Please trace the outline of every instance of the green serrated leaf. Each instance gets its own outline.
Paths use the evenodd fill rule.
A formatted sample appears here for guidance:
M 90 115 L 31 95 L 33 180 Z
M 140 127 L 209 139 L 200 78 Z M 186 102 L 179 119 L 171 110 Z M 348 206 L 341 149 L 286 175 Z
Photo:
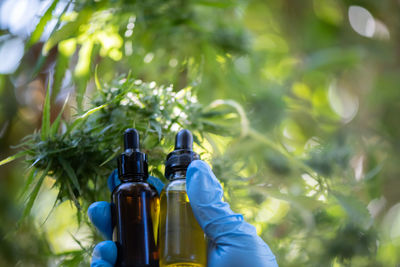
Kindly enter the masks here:
M 87 111 L 82 115 L 76 118 L 72 124 L 68 126 L 66 133 L 63 135 L 66 136 L 74 129 L 79 125 L 85 121 L 83 120 L 87 118 L 87 117 L 95 112 L 100 110 L 107 106 L 109 104 L 103 104 L 103 105 L 93 108 Z
M 79 211 L 81 208 L 80 204 L 74 193 L 70 183 L 69 180 L 66 180 L 66 183 L 70 197 L 74 203 L 74 204 L 77 208 Z M 78 217 L 80 214 L 81 213 L 78 213 Z M 79 221 L 79 216 L 78 219 Z
M 81 249 L 81 250 L 86 252 L 89 253 L 89 252 L 86 247 L 82 244 L 82 242 L 71 233 L 69 233 L 70 235 L 73 239 L 78 245 Z
M 16 159 L 17 159 L 29 153 L 26 151 L 21 151 L 17 153 L 4 159 L 0 161 L 0 166 L 4 165 L 15 160 Z
M 53 162 L 50 161 L 47 166 L 45 170 L 42 173 L 37 182 L 30 195 L 27 203 L 23 212 L 23 214 L 21 220 L 22 220 L 27 216 L 29 215 L 35 200 L 38 194 L 42 184 L 51 166 L 51 163 Z
M 336 192 L 336 193 L 333 194 L 348 215 L 350 220 L 354 223 L 364 228 L 364 229 L 368 229 L 371 225 L 372 223 L 372 219 L 366 207 L 366 205 L 359 200 L 353 196 L 350 196 L 342 194 Z
M 56 119 L 51 126 L 51 136 L 55 136 L 56 135 L 60 125 L 61 121 L 62 115 L 67 104 L 69 97 L 69 95 L 68 95 L 64 102 L 64 103 L 61 110 Z
M 95 83 L 97 90 L 102 90 L 102 87 L 99 80 L 98 75 L 98 65 L 96 65 L 95 70 L 94 77 Z
M 150 124 L 157 133 L 158 137 L 159 142 L 160 141 L 162 137 L 162 128 L 160 124 L 154 121 L 150 121 Z
M 67 69 L 68 69 L 69 61 L 70 57 L 66 56 L 61 53 L 58 53 L 56 64 L 55 66 L 54 79 L 52 90 L 52 99 L 54 100 L 57 96 L 61 88 L 64 77 Z
M 87 111 L 82 115 L 77 118 L 79 119 L 83 119 L 87 118 L 87 117 L 95 112 L 100 110 L 107 106 L 109 104 L 104 104 L 102 105 L 101 105 L 97 107 L 91 109 Z
M 59 266 L 62 267 L 71 267 L 80 266 L 84 260 L 84 255 L 86 252 L 82 250 L 78 250 L 74 251 L 70 251 L 58 254 L 56 255 L 58 256 L 62 256 L 63 260 L 60 262 Z
M 59 200 L 60 190 L 56 199 L 55 199 L 51 209 L 50 210 L 45 219 L 42 223 L 41 226 L 43 226 L 47 221 L 50 217 L 53 212 L 57 206 L 58 202 L 59 204 Z
M 41 134 L 41 139 L 44 140 L 49 137 L 50 133 L 50 85 L 51 83 L 49 79 L 48 84 L 45 99 L 43 109 L 42 121 Z
M 80 187 L 77 176 L 76 176 L 75 172 L 71 166 L 68 161 L 66 161 L 60 157 L 58 157 L 58 160 L 66 172 L 69 178 L 76 189 L 78 189 L 78 191 L 80 191 Z
M 383 168 L 383 164 L 379 164 L 367 173 L 365 175 L 364 180 L 367 181 L 371 179 L 377 175 L 382 169 Z
M 112 160 L 120 153 L 119 148 L 113 153 L 113 154 L 108 157 L 105 161 L 100 164 L 100 166 L 104 166 L 104 165 Z
M 39 58 L 36 62 L 32 72 L 31 79 L 33 80 L 39 73 L 42 69 L 43 66 L 46 61 L 47 57 L 47 55 L 40 54 Z
M 27 43 L 27 47 L 29 48 L 31 46 L 35 43 L 39 41 L 42 34 L 47 24 L 52 18 L 52 14 L 57 5 L 59 1 L 60 0 L 54 0 L 50 6 L 46 11 L 42 17 L 39 22 L 36 26 L 35 30 L 33 31 L 29 40 Z
M 21 199 L 26 193 L 33 181 L 37 174 L 38 170 L 33 168 L 29 173 L 26 181 L 22 190 L 21 191 L 20 195 L 19 195 L 18 199 Z
M 85 91 L 86 91 L 87 83 L 90 79 L 89 74 L 91 60 L 94 44 L 93 40 L 89 40 L 83 43 L 81 48 L 79 52 L 78 61 L 74 71 L 74 77 L 76 81 L 76 98 L 78 109 L 82 109 L 83 100 Z
M 79 30 L 80 26 L 88 22 L 93 12 L 92 10 L 85 9 L 80 12 L 76 20 L 66 23 L 62 28 L 58 30 L 53 34 L 52 34 L 43 47 L 42 54 L 45 55 L 58 43 L 63 40 L 65 40 L 75 36 Z
M 247 135 L 249 131 L 250 125 L 249 121 L 243 107 L 237 101 L 229 99 L 225 100 L 216 100 L 209 105 L 209 106 L 204 109 L 209 110 L 210 110 L 219 106 L 226 105 L 231 107 L 235 109 L 240 118 L 241 128 L 241 136 L 243 137 Z

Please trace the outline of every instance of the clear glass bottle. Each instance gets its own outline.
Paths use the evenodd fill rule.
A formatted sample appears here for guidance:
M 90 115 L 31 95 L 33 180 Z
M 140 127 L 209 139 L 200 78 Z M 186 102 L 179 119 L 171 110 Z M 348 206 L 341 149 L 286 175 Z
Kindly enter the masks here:
M 112 211 L 113 241 L 117 244 L 118 254 L 116 266 L 121 267 L 159 267 L 159 257 L 157 243 L 157 235 L 159 215 L 159 198 L 156 189 L 151 185 L 147 183 L 148 174 L 147 155 L 139 151 L 139 135 L 135 129 L 128 129 L 124 134 L 124 140 L 125 150 L 118 160 L 118 171 L 121 184 L 112 191 Z
M 190 204 L 186 191 L 186 170 L 191 161 L 199 158 L 198 154 L 192 152 L 192 146 L 193 138 L 191 134 L 188 130 L 181 130 L 176 137 L 175 150 L 168 155 L 166 165 L 166 178 L 170 181 L 161 194 L 160 231 L 160 266 L 177 267 L 206 267 L 207 263 L 207 244 L 205 235 L 194 216 Z

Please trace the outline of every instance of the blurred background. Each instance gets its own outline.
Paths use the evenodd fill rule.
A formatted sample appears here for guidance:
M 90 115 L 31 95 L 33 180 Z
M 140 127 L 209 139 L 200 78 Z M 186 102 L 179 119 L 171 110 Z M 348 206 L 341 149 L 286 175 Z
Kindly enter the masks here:
M 189 127 L 198 137 L 198 148 L 212 165 L 226 192 L 225 197 L 235 211 L 241 212 L 270 246 L 281 266 L 400 266 L 400 90 L 400 1 L 306 0 L 301 1 L 277 0 L 150 0 L 144 1 L 110 0 L 0 0 L 0 159 L 2 164 L 0 174 L 0 266 L 88 266 L 92 246 L 101 239 L 87 221 L 85 208 L 94 200 L 107 200 L 106 173 L 115 168 L 113 161 L 103 171 L 104 180 L 79 193 L 72 191 L 64 195 L 63 171 L 78 179 L 78 188 L 98 167 L 89 165 L 82 173 L 60 160 L 61 165 L 39 165 L 51 158 L 47 142 L 65 134 L 94 145 L 92 126 L 103 121 L 98 117 L 69 131 L 70 123 L 99 105 L 99 84 L 110 94 L 126 80 L 114 80 L 129 74 L 138 86 L 143 82 L 150 85 L 137 90 L 138 102 L 142 93 L 179 95 L 181 89 L 189 94 L 182 98 L 193 117 L 183 119 L 176 127 L 159 112 L 159 102 L 140 102 L 140 117 L 150 125 L 139 130 L 159 136 L 153 145 L 148 138 L 149 153 L 155 155 L 153 175 L 162 176 L 162 159 L 172 145 L 167 139 L 181 126 Z M 113 147 L 99 151 L 99 163 L 115 155 L 120 147 L 105 138 L 102 145 Z M 54 124 L 59 113 L 64 123 L 55 129 L 53 137 L 34 138 L 46 129 L 46 120 Z M 69 156 L 78 162 L 90 154 L 83 147 L 79 155 L 74 152 Z M 219 122 L 217 117 L 223 105 L 230 109 Z M 25 160 L 6 158 L 24 150 Z M 228 122 L 233 118 L 241 121 L 228 127 L 213 127 Z M 193 119 L 199 109 L 203 112 L 202 119 Z M 112 110 L 122 111 L 122 101 Z M 179 102 L 177 108 L 187 110 Z M 49 106 L 44 105 L 47 94 Z M 111 133 L 101 132 L 107 138 Z

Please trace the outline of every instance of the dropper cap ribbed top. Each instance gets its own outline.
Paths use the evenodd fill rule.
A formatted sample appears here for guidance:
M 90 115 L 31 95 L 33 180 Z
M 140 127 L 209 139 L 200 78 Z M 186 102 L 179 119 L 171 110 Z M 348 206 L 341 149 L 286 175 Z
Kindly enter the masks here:
M 192 150 L 193 148 L 193 138 L 192 133 L 188 130 L 187 129 L 183 129 L 177 133 L 175 140 L 175 150 L 183 149 L 188 150 Z
M 148 178 L 148 169 L 147 154 L 140 152 L 139 134 L 136 129 L 130 128 L 124 132 L 124 151 L 118 159 L 118 174 L 120 179 L 125 180 L 131 178 L 139 179 L 144 180 Z
M 174 172 L 181 171 L 186 171 L 190 163 L 195 160 L 200 159 L 199 155 L 193 151 L 193 136 L 191 132 L 187 129 L 183 129 L 177 133 L 175 140 L 175 146 L 174 151 L 168 154 L 165 166 L 165 176 L 168 180 Z
M 124 150 L 131 149 L 137 151 L 139 151 L 140 147 L 139 140 L 139 134 L 136 129 L 130 128 L 128 128 L 124 133 Z

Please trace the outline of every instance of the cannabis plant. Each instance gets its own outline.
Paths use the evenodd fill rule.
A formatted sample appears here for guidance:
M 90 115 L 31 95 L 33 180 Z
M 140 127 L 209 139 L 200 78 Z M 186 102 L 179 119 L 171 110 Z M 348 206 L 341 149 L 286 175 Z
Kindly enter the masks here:
M 229 135 L 233 136 L 238 134 L 236 125 L 240 122 L 240 118 L 233 107 L 222 107 L 222 103 L 217 103 L 207 106 L 198 103 L 194 88 L 188 87 L 177 91 L 170 85 L 166 86 L 158 85 L 154 82 L 146 83 L 140 80 L 135 80 L 128 75 L 115 79 L 109 84 L 100 85 L 96 78 L 98 87 L 91 99 L 86 110 L 76 114 L 69 120 L 63 118 L 63 113 L 67 105 L 67 101 L 55 120 L 50 123 L 50 93 L 48 89 L 46 96 L 41 129 L 30 135 L 26 136 L 18 147 L 22 151 L 0 163 L 3 164 L 19 157 L 24 157 L 29 174 L 23 192 L 26 197 L 26 204 L 23 215 L 25 218 L 29 214 L 46 177 L 54 180 L 53 186 L 58 192 L 54 207 L 67 200 L 74 202 L 77 212 L 77 219 L 81 223 L 88 207 L 92 202 L 102 200 L 109 200 L 110 194 L 107 188 L 107 178 L 116 167 L 116 157 L 121 151 L 121 139 L 124 129 L 131 127 L 137 128 L 141 136 L 142 150 L 147 153 L 149 158 L 150 174 L 163 179 L 163 164 L 167 154 L 172 148 L 174 137 L 178 130 L 186 128 L 194 132 L 194 139 L 206 160 L 210 155 L 204 145 L 210 138 L 210 134 Z
M 90 260 L 91 246 L 101 239 L 87 220 L 86 209 L 92 201 L 109 200 L 107 178 L 116 167 L 115 158 L 121 151 L 121 136 L 125 128 L 134 127 L 141 133 L 142 148 L 149 156 L 152 175 L 163 179 L 163 162 L 172 145 L 175 133 L 183 127 L 194 132 L 197 152 L 210 163 L 224 187 L 225 197 L 234 211 L 242 213 L 274 251 L 281 266 L 396 266 L 400 263 L 398 226 L 399 202 L 399 144 L 400 128 L 397 116 L 399 112 L 399 45 L 398 1 L 338 1 L 190 0 L 156 0 L 138 1 L 116 0 L 85 0 L 17 1 L 0 1 L 0 14 L 20 14 L 17 3 L 40 3 L 43 10 L 29 36 L 20 36 L 0 20 L 0 54 L 21 50 L 13 46 L 17 39 L 24 39 L 25 47 L 19 68 L 10 74 L 0 74 L 0 145 L 3 165 L 19 157 L 19 163 L 3 169 L 0 173 L 22 190 L 23 216 L 17 215 L 18 208 L 5 201 L 7 207 L 0 210 L 1 217 L 20 218 L 19 226 L 32 232 L 31 221 L 37 223 L 41 197 L 56 191 L 53 214 L 70 209 L 62 205 L 71 204 L 82 229 L 91 229 L 88 237 L 76 236 L 75 241 L 81 248 L 53 255 L 65 265 L 76 266 Z M 0 263 L 16 262 L 18 250 L 24 253 L 22 263 L 44 264 L 45 256 L 26 261 L 33 253 L 26 251 L 22 235 L 13 246 L 11 235 L 0 241 L 0 248 L 12 247 Z M 41 242 L 45 238 L 35 231 L 31 235 L 38 243 L 38 254 L 48 256 L 52 249 Z M 16 222 L 4 219 L 0 231 L 5 233 Z M 6 199 L 14 194 L 5 183 Z M 34 132 L 18 142 L 19 137 Z M 2 60 L 0 67 L 10 64 Z

